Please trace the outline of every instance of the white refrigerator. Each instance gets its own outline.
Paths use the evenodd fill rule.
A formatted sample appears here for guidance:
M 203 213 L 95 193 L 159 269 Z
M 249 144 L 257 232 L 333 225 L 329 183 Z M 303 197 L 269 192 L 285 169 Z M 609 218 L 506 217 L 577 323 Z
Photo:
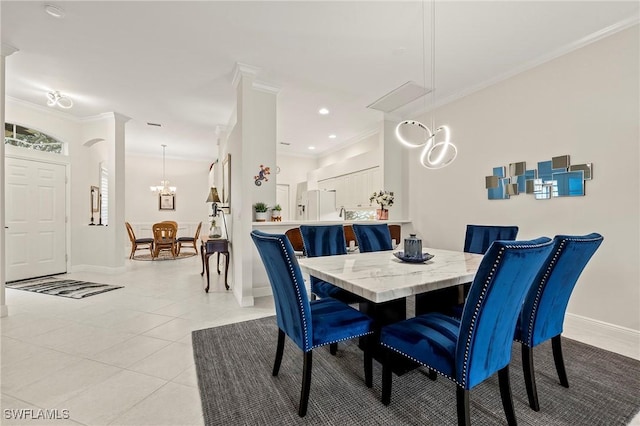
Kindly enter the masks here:
M 336 194 L 335 190 L 325 191 L 327 190 L 311 190 L 306 192 L 306 219 L 311 221 L 336 220 L 342 220 L 339 216 L 339 212 L 336 207 Z

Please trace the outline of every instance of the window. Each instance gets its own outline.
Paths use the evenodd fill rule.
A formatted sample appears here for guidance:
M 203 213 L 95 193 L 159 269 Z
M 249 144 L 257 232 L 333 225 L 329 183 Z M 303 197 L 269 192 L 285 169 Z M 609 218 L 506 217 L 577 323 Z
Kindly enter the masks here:
M 62 154 L 63 152 L 64 143 L 37 130 L 28 128 L 10 123 L 5 123 L 5 144 L 33 150 Z
M 108 170 L 104 163 L 100 163 L 100 192 L 101 196 L 100 207 L 100 224 L 104 225 L 108 225 Z

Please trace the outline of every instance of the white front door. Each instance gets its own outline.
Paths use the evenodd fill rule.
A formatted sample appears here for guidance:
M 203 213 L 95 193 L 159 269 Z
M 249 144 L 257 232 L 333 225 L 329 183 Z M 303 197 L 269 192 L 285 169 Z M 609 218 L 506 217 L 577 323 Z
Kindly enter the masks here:
M 5 231 L 6 281 L 10 281 L 66 272 L 65 173 L 65 165 L 5 157 L 5 213 L 7 229 Z

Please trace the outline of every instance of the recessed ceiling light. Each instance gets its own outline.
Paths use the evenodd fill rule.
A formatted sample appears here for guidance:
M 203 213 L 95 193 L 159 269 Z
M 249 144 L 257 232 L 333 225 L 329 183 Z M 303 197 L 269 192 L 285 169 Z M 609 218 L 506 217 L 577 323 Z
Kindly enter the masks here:
M 57 6 L 49 4 L 46 4 L 44 7 L 46 13 L 53 17 L 58 18 L 64 18 L 65 15 L 65 11 L 61 8 Z
M 334 134 L 330 134 L 329 137 L 331 139 L 335 139 L 337 136 Z
M 315 146 L 309 146 L 308 149 L 311 150 L 315 150 Z
M 328 109 L 323 107 L 318 110 L 318 113 L 322 115 L 327 115 L 329 114 L 329 110 Z

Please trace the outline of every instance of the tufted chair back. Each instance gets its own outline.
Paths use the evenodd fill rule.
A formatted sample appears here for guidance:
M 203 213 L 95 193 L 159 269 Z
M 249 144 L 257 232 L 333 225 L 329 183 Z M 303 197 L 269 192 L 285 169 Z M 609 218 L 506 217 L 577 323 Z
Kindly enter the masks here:
M 488 249 L 492 242 L 496 240 L 515 240 L 517 236 L 518 230 L 518 226 L 502 226 L 480 225 L 467 225 L 464 246 L 464 251 L 469 253 L 484 254 Z
M 528 241 L 495 241 L 484 256 L 472 285 L 463 310 L 455 355 L 455 372 L 457 381 L 464 389 L 470 389 L 509 364 L 511 356 L 514 329 L 522 306 L 522 302 L 540 268 L 552 249 L 552 241 L 548 238 L 542 237 Z
M 594 233 L 582 236 L 575 236 L 559 235 L 554 238 L 553 250 L 540 271 L 526 297 L 524 302 L 516 335 L 516 340 L 532 347 L 562 333 L 565 314 L 570 296 L 581 273 L 603 240 L 602 234 Z
M 251 236 L 257 248 L 267 272 L 272 288 L 276 310 L 278 327 L 288 335 L 298 346 L 302 350 L 306 352 L 313 348 L 312 335 L 312 325 L 309 300 L 304 285 L 304 281 L 292 245 L 286 236 L 269 234 L 253 229 Z
M 352 224 L 360 252 L 369 252 L 391 250 L 393 249 L 392 241 L 389 226 L 383 223 L 384 224 Z

